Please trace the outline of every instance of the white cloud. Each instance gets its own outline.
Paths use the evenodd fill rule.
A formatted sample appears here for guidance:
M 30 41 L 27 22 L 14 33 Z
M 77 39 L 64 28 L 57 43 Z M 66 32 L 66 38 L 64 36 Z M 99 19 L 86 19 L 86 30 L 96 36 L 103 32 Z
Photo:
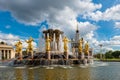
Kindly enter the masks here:
M 103 47 L 102 48 L 102 53 L 104 53 L 111 50 L 114 51 L 114 49 L 110 47 L 105 47 L 107 46 Z
M 62 28 L 61 26 L 67 27 L 67 29 L 73 29 L 73 24 L 74 26 L 73 22 L 76 21 L 76 17 L 81 14 L 81 15 L 85 13 L 92 12 L 96 10 L 101 8 L 103 6 L 100 4 L 96 4 L 91 1 L 93 0 L 51 0 L 53 1 L 47 0 L 22 0 L 18 1 L 14 0 L 8 1 L 10 0 L 0 0 L 0 9 L 4 11 L 9 11 L 14 18 L 18 21 L 27 25 L 36 25 L 40 23 L 45 20 L 47 20 L 51 26 L 53 23 L 56 26 L 60 28 Z
M 108 49 L 115 50 L 119 50 L 120 48 L 120 36 L 113 36 L 110 40 L 106 40 L 102 41 L 104 40 L 98 42 L 103 45 L 103 48 L 104 46 L 106 50 L 110 50 Z
M 92 12 L 97 10 L 101 8 L 103 6 L 100 4 L 96 4 L 91 1 L 93 0 L 51 0 L 53 1 L 47 0 L 22 0 L 18 1 L 14 0 L 8 1 L 10 0 L 0 0 L 0 9 L 4 11 L 9 11 L 14 18 L 19 22 L 28 25 L 37 25 L 42 22 L 42 21 L 47 20 L 49 25 L 50 25 L 50 28 L 56 28 L 60 29 L 66 33 L 63 33 L 71 38 L 74 36 L 76 28 L 76 19 L 79 15 L 83 15 L 88 13 L 92 13 Z M 85 21 L 87 22 L 79 22 L 78 25 L 80 32 L 81 36 L 85 36 L 87 34 L 91 33 L 91 31 L 95 31 L 97 29 L 96 25 L 90 24 L 92 23 Z M 42 30 L 46 28 L 41 28 L 40 33 L 41 31 Z M 94 41 L 95 43 L 95 40 Z
M 20 38 L 17 36 L 15 36 L 11 34 L 0 33 L 0 39 L 5 40 L 18 40 Z
M 22 40 L 22 45 L 25 50 L 28 46 L 29 45 L 25 42 L 26 41 L 22 39 L 21 42 Z M 33 48 L 36 49 L 37 47 L 37 43 L 35 42 L 31 43 L 33 44 Z
M 92 47 L 93 48 L 95 53 L 98 52 L 100 52 L 100 44 L 104 45 L 102 47 L 102 51 L 105 52 L 111 50 L 120 50 L 120 36 L 118 35 L 114 36 L 111 38 L 109 39 L 111 40 L 105 40 L 99 41 L 96 39 L 93 31 L 91 31 L 91 32 L 85 35 L 84 38 L 85 40 L 89 42 L 91 48 Z
M 91 35 L 93 32 L 94 31 L 97 29 L 97 26 L 92 24 L 89 22 L 79 22 L 78 25 L 79 30 L 81 35 L 83 35 L 83 36 L 89 33 L 92 33 L 89 35 L 93 36 L 95 34 Z
M 4 11 L 9 11 L 14 18 L 19 22 L 28 25 L 37 25 L 42 22 L 42 21 L 47 20 L 49 25 L 50 25 L 50 28 L 58 28 L 64 31 L 66 35 L 70 37 L 70 38 L 74 36 L 76 28 L 76 19 L 78 15 L 84 15 L 84 18 L 89 18 L 96 21 L 103 20 L 107 20 L 105 21 L 112 20 L 120 20 L 120 5 L 117 5 L 107 9 L 103 12 L 102 12 L 97 9 L 99 9 L 103 6 L 100 4 L 96 4 L 91 1 L 93 0 L 51 0 L 18 0 L 20 1 L 12 0 L 0 0 L 0 9 Z M 99 41 L 95 38 L 94 33 L 97 28 L 97 26 L 92 24 L 91 23 L 86 21 L 87 22 L 79 22 L 78 25 L 80 31 L 80 35 L 90 42 L 94 47 L 99 49 L 99 44 L 110 45 L 116 45 L 119 43 L 119 39 L 115 40 L 111 38 L 111 40 L 103 41 Z M 26 46 L 28 45 L 23 41 L 23 45 Z M 47 28 L 42 27 L 40 31 L 45 29 Z M 120 26 L 118 25 L 120 24 L 116 23 L 116 27 Z M 117 38 L 120 36 L 116 37 L 115 36 L 112 38 Z M 112 49 L 113 48 L 107 47 L 106 48 Z M 14 37 L 16 37 L 15 35 Z M 12 36 L 11 37 L 12 39 Z
M 113 37 L 112 36 L 111 40 L 120 40 L 120 36 L 118 35 Z
M 46 26 L 44 25 L 42 25 L 39 30 L 40 33 L 42 33 L 42 31 L 47 30 Z
M 86 18 L 86 17 L 96 21 L 103 20 L 107 21 L 112 20 L 116 20 L 114 21 L 119 20 L 120 20 L 120 16 L 119 18 L 120 14 L 120 9 L 119 11 L 120 7 L 120 4 L 116 5 L 112 7 L 107 9 L 103 12 L 99 11 L 99 10 L 95 12 L 89 13 L 83 16 Z
M 17 36 L 10 34 L 0 33 L 0 42 L 2 42 L 2 41 L 8 44 L 9 45 L 14 46 L 17 40 L 18 41 L 19 40 L 19 36 Z
M 38 51 L 41 51 L 39 52 L 44 51 L 45 51 L 45 41 L 42 37 L 42 35 L 39 39 L 38 47 Z
M 120 16 L 120 12 L 119 8 L 120 10 L 120 5 L 115 5 L 117 6 L 114 6 L 110 8 L 107 9 L 103 14 L 103 19 L 106 20 L 120 20 L 120 18 L 117 16 Z
M 120 22 L 115 22 L 115 28 L 118 28 L 119 30 L 120 26 Z
M 67 0 L 51 0 L 53 1 L 47 0 L 22 0 L 18 1 L 14 0 L 8 1 L 10 0 L 0 0 L 0 9 L 6 11 L 10 11 L 13 17 L 20 22 L 26 24 L 31 25 L 35 25 L 46 19 L 50 21 L 51 22 L 55 20 L 56 21 L 58 19 L 63 17 L 65 19 L 69 17 L 72 18 L 70 17 L 77 18 L 75 17 L 79 14 L 82 14 L 87 12 L 91 12 L 97 9 L 101 8 L 101 4 L 95 4 L 91 2 L 93 1 L 89 0 L 73 0 L 75 1 Z
M 107 40 L 105 41 L 101 41 L 101 44 L 103 44 L 103 46 L 120 46 L 120 41 L 118 40 L 108 40 L 110 41 Z
M 97 47 L 99 45 L 99 41 L 96 39 L 93 31 L 92 31 L 88 33 L 84 36 L 84 39 L 89 42 L 90 46 L 93 48 Z
M 0 33 L 0 42 L 2 42 L 2 41 L 8 44 L 8 45 L 12 45 L 10 46 L 16 47 L 14 46 L 17 41 L 20 40 L 22 41 L 23 47 L 24 48 L 28 47 L 27 46 L 27 44 L 24 39 L 20 39 L 20 37 L 15 35 L 11 34 Z M 36 42 L 33 42 L 34 49 L 35 48 L 37 48 L 37 46 Z
M 105 47 L 106 52 L 107 51 L 111 51 L 110 50 L 114 51 L 114 49 L 109 47 Z

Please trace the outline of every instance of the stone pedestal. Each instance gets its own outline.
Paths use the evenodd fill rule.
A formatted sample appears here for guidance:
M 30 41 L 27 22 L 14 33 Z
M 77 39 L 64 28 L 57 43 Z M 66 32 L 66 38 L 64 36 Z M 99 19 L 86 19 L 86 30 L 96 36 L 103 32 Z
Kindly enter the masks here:
M 69 58 L 68 53 L 69 52 L 64 52 L 64 53 L 66 57 L 67 60 Z
M 89 57 L 90 59 L 89 53 L 87 55 L 89 60 Z
M 47 56 L 48 60 L 51 60 L 51 56 L 50 51 L 47 51 Z
M 20 53 L 19 57 L 20 55 L 20 60 L 24 59 L 22 57 L 22 52 L 20 52 Z
M 84 53 L 81 53 L 81 59 L 84 59 L 85 57 Z
M 31 58 L 33 59 L 34 58 L 33 53 L 32 51 L 31 53 Z

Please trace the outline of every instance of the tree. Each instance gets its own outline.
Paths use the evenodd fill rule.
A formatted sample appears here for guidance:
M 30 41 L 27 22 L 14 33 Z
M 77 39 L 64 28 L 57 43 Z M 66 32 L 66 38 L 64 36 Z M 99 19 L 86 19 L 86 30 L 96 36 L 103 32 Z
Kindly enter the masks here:
M 120 54 L 120 51 L 114 51 L 113 53 L 112 51 L 112 56 L 115 58 L 119 58 Z
M 105 53 L 105 58 L 108 59 L 106 58 L 110 59 L 113 58 L 112 53 L 114 52 L 111 51 L 109 51 Z
M 94 55 L 94 57 L 100 59 L 100 57 L 101 53 L 98 53 Z M 101 55 L 104 56 L 104 54 Z

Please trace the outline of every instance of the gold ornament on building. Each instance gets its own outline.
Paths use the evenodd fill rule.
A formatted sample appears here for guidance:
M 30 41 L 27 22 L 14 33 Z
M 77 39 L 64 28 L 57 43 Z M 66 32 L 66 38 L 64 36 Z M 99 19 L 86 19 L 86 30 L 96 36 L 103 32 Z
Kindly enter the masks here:
M 82 37 L 79 41 L 79 48 L 78 46 L 79 53 L 82 53 L 83 49 L 83 42 L 84 42 Z
M 68 43 L 70 40 L 66 37 L 63 38 L 64 48 L 64 52 L 67 52 L 68 50 Z
M 27 39 L 26 41 L 28 45 L 27 50 L 26 48 L 27 53 L 33 53 L 33 46 L 32 42 L 34 41 L 32 37 L 30 37 L 28 41 Z
M 16 52 L 17 53 L 22 53 L 22 42 L 20 40 L 15 44 L 16 48 L 15 50 Z
M 88 40 L 85 44 L 85 53 L 88 54 L 89 54 L 89 47 Z
M 47 36 L 46 41 L 46 51 L 50 51 L 51 49 L 50 50 L 50 46 L 51 38 L 50 40 L 49 36 Z

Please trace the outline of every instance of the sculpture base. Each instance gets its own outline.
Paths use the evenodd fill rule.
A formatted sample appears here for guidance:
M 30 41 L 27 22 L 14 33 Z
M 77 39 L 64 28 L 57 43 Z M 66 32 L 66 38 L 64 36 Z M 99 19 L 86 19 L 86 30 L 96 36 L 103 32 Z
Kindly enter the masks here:
M 22 65 L 34 66 L 41 65 L 74 65 L 72 64 L 76 65 L 83 64 L 88 63 L 86 64 L 91 63 L 88 61 L 90 60 L 86 58 L 86 57 L 85 55 L 86 60 L 85 62 L 85 59 L 79 58 L 74 57 L 73 55 L 68 55 L 70 54 L 65 52 L 63 53 L 59 53 L 59 54 L 48 52 L 44 53 L 40 52 L 42 53 L 36 53 L 33 57 L 33 59 L 29 58 L 32 56 L 24 56 L 22 60 L 17 59 L 15 60 L 14 61 L 14 65 L 12 66 L 16 66 L 19 65 L 17 66 Z

